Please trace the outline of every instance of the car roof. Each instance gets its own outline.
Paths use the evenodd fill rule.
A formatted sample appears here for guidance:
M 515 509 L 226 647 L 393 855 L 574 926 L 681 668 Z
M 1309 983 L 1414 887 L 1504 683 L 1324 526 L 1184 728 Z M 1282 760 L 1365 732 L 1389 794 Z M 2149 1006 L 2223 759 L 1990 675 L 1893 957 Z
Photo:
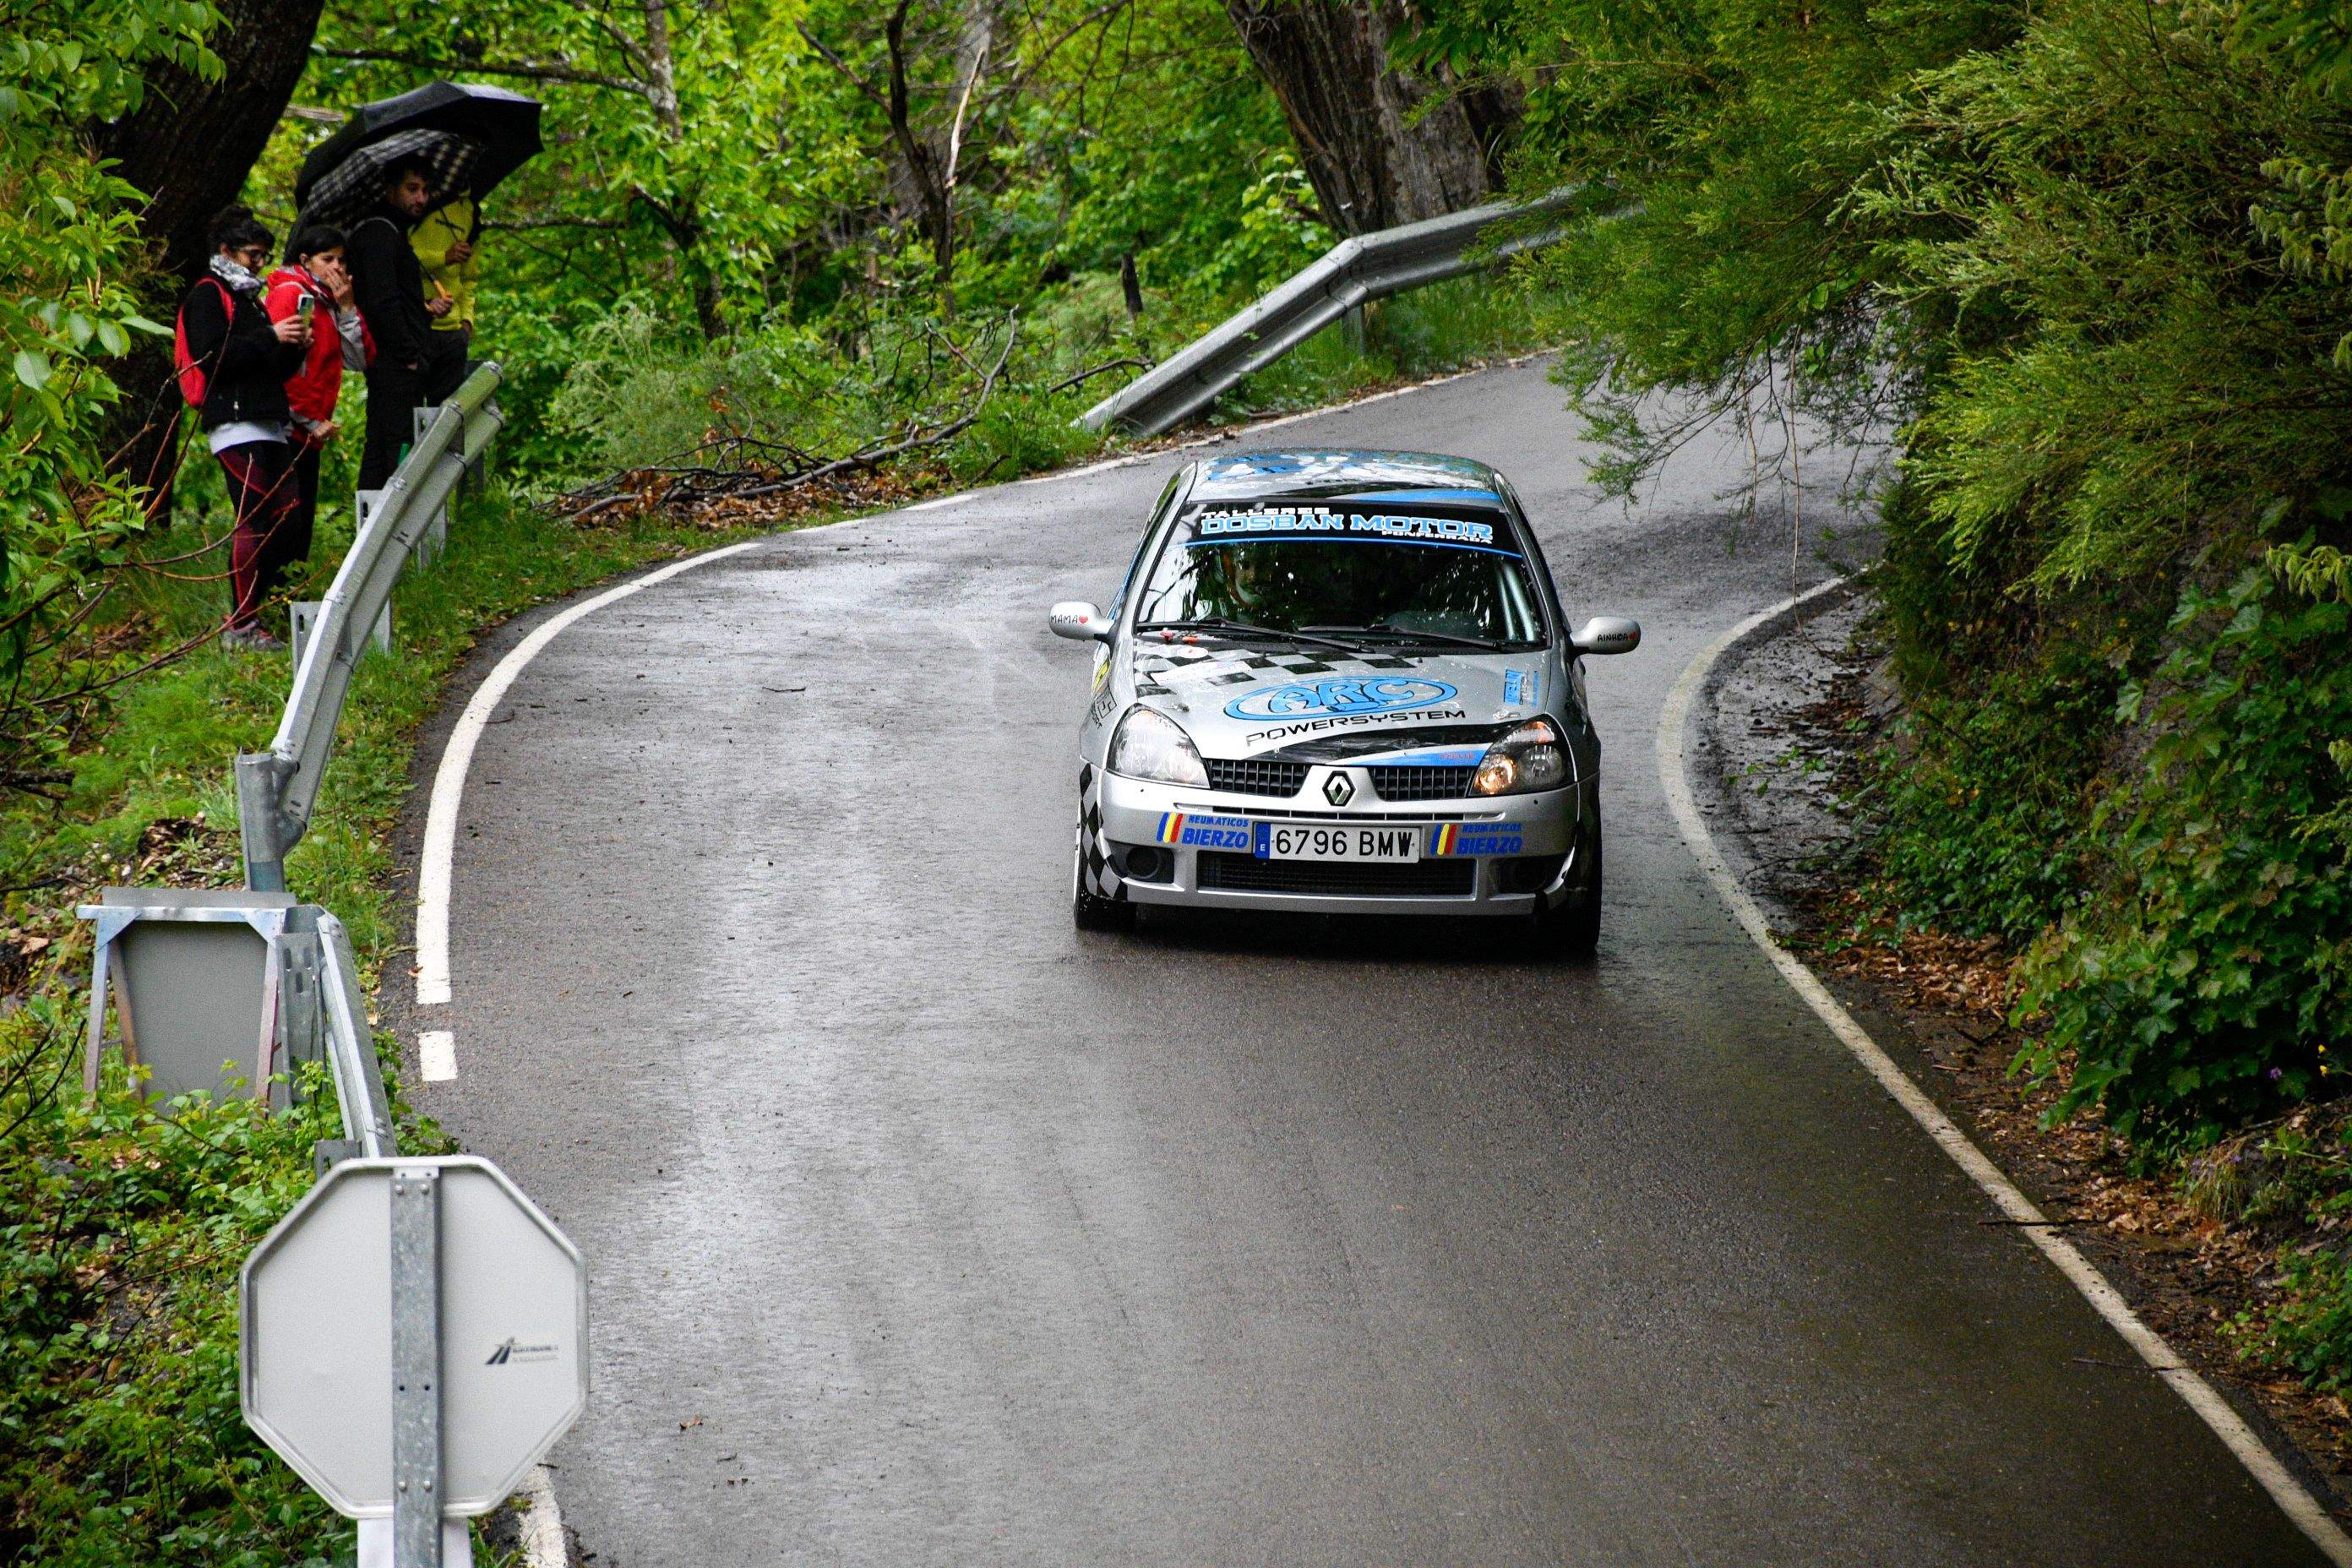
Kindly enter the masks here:
M 1492 468 L 1469 458 L 1433 453 L 1342 448 L 1277 448 L 1229 453 L 1200 460 L 1188 499 L 1191 502 L 1302 497 L 1503 507 L 1503 480 Z

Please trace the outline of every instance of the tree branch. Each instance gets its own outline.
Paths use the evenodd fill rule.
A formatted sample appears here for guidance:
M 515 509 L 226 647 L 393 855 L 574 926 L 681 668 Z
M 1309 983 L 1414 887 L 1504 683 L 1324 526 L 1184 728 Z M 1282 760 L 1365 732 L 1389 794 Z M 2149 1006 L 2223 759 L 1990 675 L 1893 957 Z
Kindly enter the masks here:
M 871 102 L 887 111 L 889 106 L 880 94 L 838 54 L 820 39 L 803 24 L 796 23 L 795 26 L 801 37 L 838 73 Z
M 513 232 L 565 228 L 615 230 L 625 228 L 627 224 L 622 219 L 561 216 L 541 216 L 517 219 L 486 220 L 479 226 L 484 229 Z
M 394 64 L 438 72 L 459 68 L 467 73 L 595 86 L 650 99 L 651 93 L 646 84 L 635 79 L 583 70 L 561 62 L 456 62 L 437 60 L 395 51 L 320 48 L 316 52 L 325 58 L 367 62 Z

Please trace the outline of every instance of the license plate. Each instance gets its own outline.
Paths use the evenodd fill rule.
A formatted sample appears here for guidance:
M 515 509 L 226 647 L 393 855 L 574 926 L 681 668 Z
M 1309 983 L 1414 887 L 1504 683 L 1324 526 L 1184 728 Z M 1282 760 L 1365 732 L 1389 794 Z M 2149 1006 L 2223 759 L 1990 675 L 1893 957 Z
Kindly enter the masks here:
M 1318 824 L 1284 825 L 1260 821 L 1255 825 L 1254 852 L 1258 858 L 1305 860 L 1412 863 L 1420 859 L 1424 828 L 1413 826 Z

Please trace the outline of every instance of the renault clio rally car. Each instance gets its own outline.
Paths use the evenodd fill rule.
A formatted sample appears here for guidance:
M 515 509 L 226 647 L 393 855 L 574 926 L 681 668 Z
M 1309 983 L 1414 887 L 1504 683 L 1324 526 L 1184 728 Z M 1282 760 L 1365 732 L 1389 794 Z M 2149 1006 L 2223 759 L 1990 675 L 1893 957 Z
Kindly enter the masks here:
M 1597 616 L 1570 633 L 1524 510 L 1499 473 L 1465 458 L 1405 452 L 1307 450 L 1227 454 L 1189 465 L 1168 485 L 1110 607 L 1066 601 L 1048 614 L 1055 634 L 1097 644 L 1092 698 L 1080 732 L 1073 918 L 1085 930 L 1126 926 L 1139 905 L 1325 913 L 1449 914 L 1513 918 L 1547 947 L 1589 952 L 1598 938 L 1602 887 L 1598 739 L 1586 711 L 1580 655 L 1630 652 L 1641 635 L 1633 620 Z

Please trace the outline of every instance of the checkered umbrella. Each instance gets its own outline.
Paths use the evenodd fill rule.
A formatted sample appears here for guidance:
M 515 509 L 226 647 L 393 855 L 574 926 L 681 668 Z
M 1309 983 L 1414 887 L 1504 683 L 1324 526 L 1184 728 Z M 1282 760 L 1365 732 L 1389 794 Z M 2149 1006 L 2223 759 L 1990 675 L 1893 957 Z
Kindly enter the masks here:
M 422 129 L 401 132 L 355 149 L 310 185 L 302 212 L 303 221 L 349 227 L 380 203 L 392 168 L 412 160 L 424 165 L 431 190 L 428 209 L 457 192 L 468 189 L 482 149 L 477 142 L 449 132 Z

